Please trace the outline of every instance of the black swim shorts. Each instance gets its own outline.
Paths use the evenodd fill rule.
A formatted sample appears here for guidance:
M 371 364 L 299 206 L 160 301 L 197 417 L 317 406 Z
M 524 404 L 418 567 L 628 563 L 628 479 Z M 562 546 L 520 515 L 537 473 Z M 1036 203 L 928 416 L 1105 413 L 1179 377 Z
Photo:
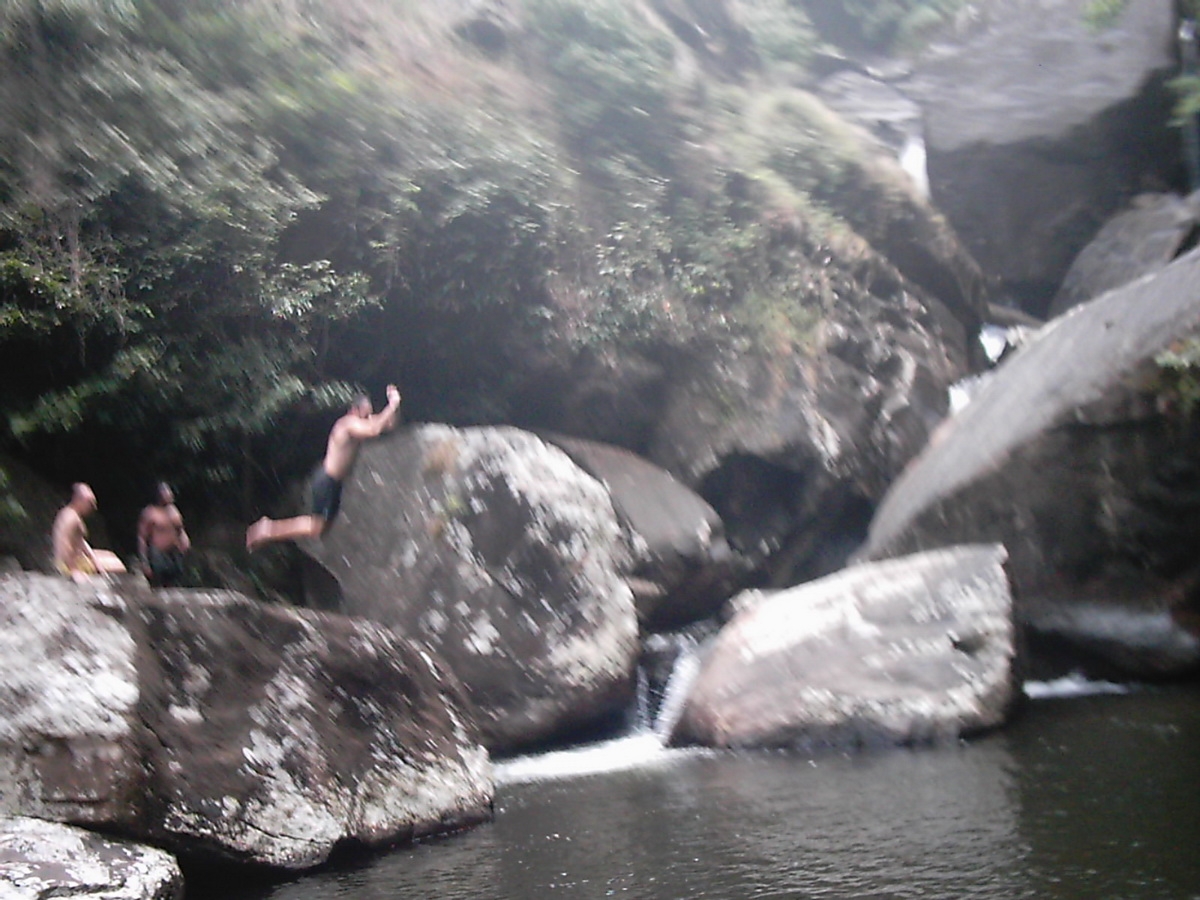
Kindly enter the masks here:
M 342 482 L 331 477 L 321 468 L 315 474 L 311 483 L 312 504 L 311 509 L 313 515 L 320 516 L 328 523 L 332 522 L 339 512 L 342 489 Z
M 150 545 L 147 549 L 147 564 L 150 571 L 149 581 L 155 586 L 168 587 L 176 587 L 181 585 L 184 574 L 184 554 L 178 549 L 172 549 L 164 550 Z

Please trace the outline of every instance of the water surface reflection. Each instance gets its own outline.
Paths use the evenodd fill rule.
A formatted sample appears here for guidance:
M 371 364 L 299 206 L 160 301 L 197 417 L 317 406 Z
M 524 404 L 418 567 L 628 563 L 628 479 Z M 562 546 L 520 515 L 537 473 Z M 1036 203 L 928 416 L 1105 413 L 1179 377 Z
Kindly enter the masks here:
M 355 868 L 324 872 L 272 889 L 239 895 L 288 900 L 410 900 L 414 898 L 637 898 L 643 900 L 778 898 L 925 898 L 1047 898 L 1147 900 L 1200 900 L 1200 866 L 1192 849 L 1200 838 L 1200 694 L 1178 690 L 1034 702 L 1010 729 L 967 745 L 809 758 L 785 754 L 667 754 L 644 741 L 644 764 L 629 759 L 629 744 L 615 749 L 626 756 L 617 766 L 596 759 L 568 774 L 561 758 L 541 782 L 528 767 L 498 789 L 495 822 L 465 834 L 381 855 Z

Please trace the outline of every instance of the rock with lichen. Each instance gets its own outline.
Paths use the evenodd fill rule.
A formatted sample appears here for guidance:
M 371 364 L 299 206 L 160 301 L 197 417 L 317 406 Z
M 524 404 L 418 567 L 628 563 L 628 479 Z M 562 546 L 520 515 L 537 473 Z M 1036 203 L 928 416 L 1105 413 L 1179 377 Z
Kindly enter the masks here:
M 175 591 L 152 594 L 141 579 L 127 578 L 79 585 L 54 577 L 23 573 L 0 579 L 0 811 L 117 831 L 189 854 L 291 869 L 321 864 L 339 843 L 382 844 L 447 831 L 490 816 L 491 772 L 487 754 L 474 736 L 458 684 L 429 653 L 375 623 L 267 605 L 230 592 Z
M 455 428 L 426 424 L 365 445 L 345 489 L 341 515 L 319 543 L 307 548 L 336 580 L 340 610 L 386 623 L 434 648 L 463 683 L 472 700 L 485 744 L 495 751 L 557 737 L 622 712 L 632 696 L 637 653 L 637 615 L 627 576 L 632 554 L 607 489 L 560 450 L 532 434 L 513 428 Z

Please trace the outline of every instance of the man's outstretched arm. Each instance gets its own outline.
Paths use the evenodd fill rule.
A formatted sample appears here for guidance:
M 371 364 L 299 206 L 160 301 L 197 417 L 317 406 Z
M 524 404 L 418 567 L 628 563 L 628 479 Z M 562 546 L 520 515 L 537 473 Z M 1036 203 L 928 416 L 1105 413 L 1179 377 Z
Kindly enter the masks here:
M 387 390 L 388 403 L 383 410 L 366 418 L 348 421 L 347 426 L 352 436 L 358 440 L 375 437 L 394 428 L 397 420 L 401 399 L 400 393 L 395 385 L 388 385 Z

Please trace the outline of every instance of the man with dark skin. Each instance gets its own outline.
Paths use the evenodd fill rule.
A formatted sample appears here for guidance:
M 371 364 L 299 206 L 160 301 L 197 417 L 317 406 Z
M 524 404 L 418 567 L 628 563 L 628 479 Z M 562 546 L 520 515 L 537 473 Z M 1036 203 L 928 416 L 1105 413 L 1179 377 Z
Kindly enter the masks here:
M 346 413 L 337 420 L 331 429 L 323 462 L 312 481 L 312 510 L 310 514 L 279 520 L 263 517 L 248 528 L 246 535 L 246 549 L 252 551 L 266 543 L 303 538 L 316 538 L 321 536 L 328 525 L 338 514 L 343 482 L 349 473 L 362 441 L 377 437 L 395 426 L 401 397 L 396 385 L 387 385 L 387 406 L 378 413 L 374 413 L 370 399 L 364 396 L 357 398 Z
M 137 533 L 138 556 L 144 573 L 152 585 L 167 587 L 178 586 L 182 581 L 184 556 L 190 548 L 190 539 L 185 529 L 182 516 L 175 503 L 172 489 L 166 482 L 157 484 L 155 500 L 144 509 L 139 518 Z
M 85 519 L 97 510 L 98 506 L 94 492 L 88 484 L 80 482 L 73 485 L 71 500 L 57 514 L 52 529 L 53 562 L 59 573 L 79 583 L 85 582 L 98 574 L 125 572 L 125 566 L 117 556 L 110 551 L 93 549 L 87 541 L 88 532 Z

